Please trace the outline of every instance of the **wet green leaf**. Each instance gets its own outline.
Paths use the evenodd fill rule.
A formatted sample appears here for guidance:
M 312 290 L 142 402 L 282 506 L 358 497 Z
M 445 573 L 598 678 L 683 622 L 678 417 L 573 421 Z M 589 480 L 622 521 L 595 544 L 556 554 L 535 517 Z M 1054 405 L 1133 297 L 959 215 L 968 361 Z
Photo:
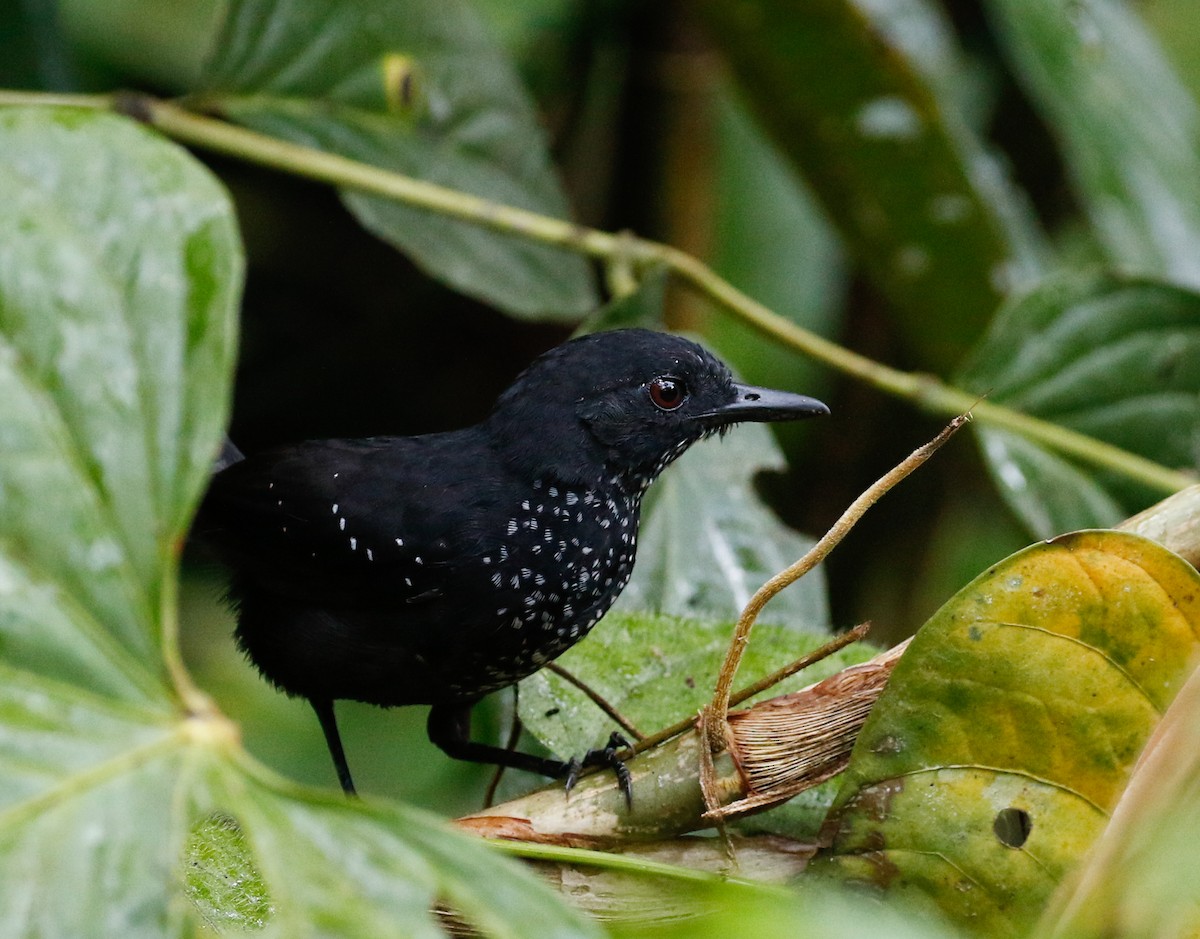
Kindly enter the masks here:
M 1107 441 L 1171 468 L 1196 468 L 1200 455 L 1200 295 L 1154 282 L 1097 275 L 1052 280 L 1006 306 L 961 371 L 959 382 L 994 401 Z M 1010 432 L 979 427 L 978 432 L 988 466 L 1008 503 L 1036 536 L 1047 537 L 1083 527 L 1106 527 L 1145 507 L 1161 495 L 1120 478 L 1086 469 Z
M 111 693 L 130 696 L 153 694 L 158 682 L 156 639 L 160 589 L 192 508 L 207 482 L 212 454 L 226 421 L 226 397 L 216 392 L 231 369 L 242 258 L 229 200 L 218 184 L 179 149 L 126 121 L 76 111 L 0 109 L 0 313 L 0 443 L 5 454 L 0 474 L 0 649 L 10 663 L 59 674 L 73 663 Z
M 329 4 L 319 0 L 233 0 L 209 67 L 206 98 L 232 119 L 269 134 L 508 204 L 563 218 L 569 214 L 534 110 L 505 56 L 468 5 L 460 0 L 421 0 L 400 5 L 379 0 L 356 4 Z M 406 253 L 435 278 L 523 318 L 577 320 L 597 304 L 589 264 L 576 254 L 376 197 L 346 191 L 344 200 L 365 226 Z
M 1046 899 L 1101 832 L 1151 731 L 1200 659 L 1200 574 L 1178 557 L 1144 538 L 1113 532 L 1082 532 L 1029 548 L 996 565 L 955 596 L 916 634 L 859 737 L 828 827 L 832 848 L 812 869 L 841 880 L 864 881 L 931 906 L 988 934 L 1017 935 L 1039 914 Z
M 207 478 L 226 417 L 242 259 L 230 201 L 215 180 L 182 150 L 126 120 L 91 113 L 23 108 L 0 113 L 0 366 L 0 443 L 0 857 L 0 935 L 159 936 L 177 931 L 185 917 L 174 893 L 184 829 L 177 788 L 184 777 L 186 730 L 163 678 L 158 644 L 163 585 L 173 575 L 178 542 Z
M 1113 264 L 1126 271 L 1161 276 L 1192 286 L 1200 286 L 1200 261 L 1193 247 L 1200 237 L 1200 109 L 1130 4 L 1108 0 L 1074 0 L 1070 3 L 1048 3 L 1041 0 L 987 0 L 999 33 L 1022 81 L 1060 142 L 1074 185 Z

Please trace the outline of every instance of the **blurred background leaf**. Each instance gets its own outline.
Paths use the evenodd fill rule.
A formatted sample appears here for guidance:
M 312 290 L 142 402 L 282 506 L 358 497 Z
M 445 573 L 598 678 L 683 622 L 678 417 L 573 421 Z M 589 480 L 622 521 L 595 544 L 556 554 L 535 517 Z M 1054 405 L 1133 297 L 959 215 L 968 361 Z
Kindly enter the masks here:
M 1092 274 L 1046 282 L 1000 311 L 984 339 L 963 366 L 959 382 L 994 401 L 1139 453 L 1169 467 L 1190 468 L 1200 462 L 1200 295 L 1159 283 Z M 1154 493 L 1113 474 L 1103 474 L 1078 466 L 1008 431 L 979 427 L 977 431 L 990 470 L 1000 491 L 1034 536 L 1044 538 L 1076 529 L 1111 526 L 1154 500 Z
M 617 601 L 616 610 L 645 611 L 733 620 L 765 580 L 802 558 L 814 542 L 787 528 L 755 494 L 754 481 L 759 472 L 783 470 L 785 462 L 767 427 L 753 423 L 731 431 L 736 437 L 710 439 L 693 446 L 646 495 L 638 538 L 639 560 L 629 585 Z M 775 599 L 763 612 L 760 621 L 784 624 L 798 631 L 822 634 L 830 629 L 823 574 L 819 567 Z
M 460 0 L 331 5 L 319 0 L 231 0 L 203 81 L 205 101 L 234 120 L 266 133 L 546 215 L 565 217 L 568 209 L 546 153 L 534 110 L 509 63 L 470 6 Z M 518 316 L 575 320 L 597 304 L 588 263 L 574 252 L 542 245 L 376 197 L 346 191 L 345 202 L 366 227 L 407 253 L 436 278 Z
M 947 367 L 979 333 L 1001 297 L 1039 271 L 1039 235 L 1019 210 L 1020 201 L 964 121 L 948 89 L 960 70 L 949 28 L 936 4 L 916 0 L 900 3 L 861 5 L 832 0 L 803 7 L 763 0 L 755 3 L 706 5 L 714 40 L 727 56 L 752 106 L 812 183 L 830 216 L 836 219 L 851 251 L 891 304 L 906 340 L 931 367 Z
M 997 35 L 1017 67 L 1017 74 L 1062 147 L 1070 179 L 1111 265 L 1125 272 L 1155 275 L 1192 287 L 1200 285 L 1200 260 L 1191 248 L 1200 234 L 1200 113 L 1193 95 L 1180 81 L 1160 48 L 1131 7 L 1112 0 L 1074 0 L 1070 3 L 1047 3 L 1040 0 L 990 0 L 985 4 L 997 25 Z

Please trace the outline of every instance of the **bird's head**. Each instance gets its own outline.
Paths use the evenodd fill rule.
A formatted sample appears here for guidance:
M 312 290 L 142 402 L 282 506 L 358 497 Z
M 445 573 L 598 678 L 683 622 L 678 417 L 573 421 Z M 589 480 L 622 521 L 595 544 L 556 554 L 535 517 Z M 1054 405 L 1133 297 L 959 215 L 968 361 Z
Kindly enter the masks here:
M 489 431 L 504 442 L 503 452 L 516 455 L 522 470 L 535 474 L 551 473 L 565 480 L 591 482 L 599 464 L 631 485 L 644 486 L 693 442 L 739 422 L 795 420 L 829 413 L 825 404 L 806 396 L 736 383 L 726 365 L 703 347 L 678 336 L 639 329 L 626 329 L 588 335 L 554 348 L 532 363 L 501 396 L 488 422 Z

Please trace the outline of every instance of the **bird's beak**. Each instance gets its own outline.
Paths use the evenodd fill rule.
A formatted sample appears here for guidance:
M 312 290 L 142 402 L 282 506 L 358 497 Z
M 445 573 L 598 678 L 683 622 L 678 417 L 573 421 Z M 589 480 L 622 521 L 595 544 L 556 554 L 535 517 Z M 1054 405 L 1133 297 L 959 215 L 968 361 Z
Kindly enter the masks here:
M 715 427 L 740 422 L 770 422 L 802 419 L 830 414 L 829 408 L 819 400 L 799 394 L 734 383 L 736 395 L 729 403 L 695 416 L 696 420 L 708 426 Z

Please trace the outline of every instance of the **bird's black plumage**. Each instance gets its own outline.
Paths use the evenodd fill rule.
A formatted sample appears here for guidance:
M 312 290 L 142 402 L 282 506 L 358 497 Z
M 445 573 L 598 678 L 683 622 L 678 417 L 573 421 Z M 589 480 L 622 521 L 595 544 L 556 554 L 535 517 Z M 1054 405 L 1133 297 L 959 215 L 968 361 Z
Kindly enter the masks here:
M 621 330 L 579 338 L 547 352 L 516 379 L 484 422 L 463 430 L 421 436 L 312 441 L 252 456 L 215 474 L 196 526 L 231 568 L 239 644 L 267 678 L 285 691 L 311 700 L 321 720 L 344 788 L 353 792 L 333 717 L 332 701 L 350 698 L 382 706 L 430 704 L 430 737 L 454 757 L 499 762 L 557 776 L 570 765 L 468 742 L 469 707 L 484 695 L 517 682 L 566 650 L 593 627 L 628 582 L 634 563 L 641 496 L 660 471 L 692 443 L 737 421 L 794 419 L 828 412 L 814 399 L 735 384 L 726 366 L 696 343 L 674 336 L 641 330 Z

